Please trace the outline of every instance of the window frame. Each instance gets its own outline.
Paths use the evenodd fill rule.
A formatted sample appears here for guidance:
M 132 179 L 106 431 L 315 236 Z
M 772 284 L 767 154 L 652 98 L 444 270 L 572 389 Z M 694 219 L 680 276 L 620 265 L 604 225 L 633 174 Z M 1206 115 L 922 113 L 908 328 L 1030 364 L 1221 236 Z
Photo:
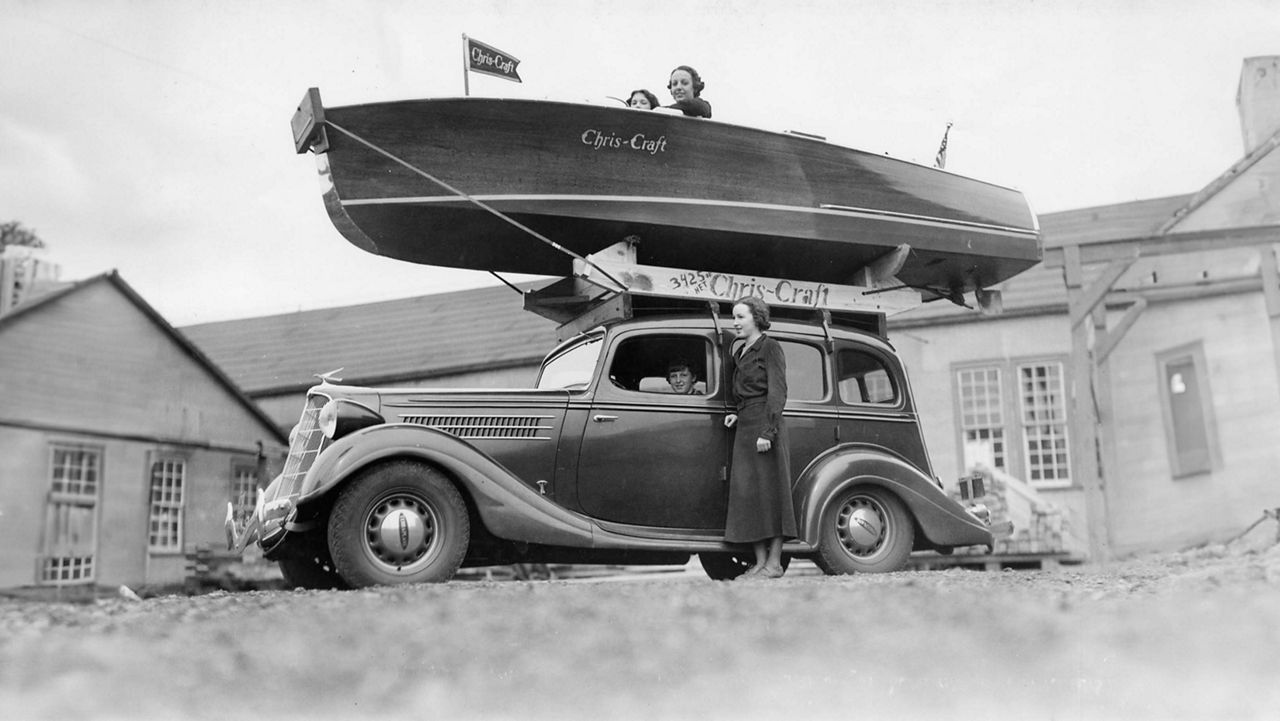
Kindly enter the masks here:
M 953 368 L 952 375 L 954 390 L 956 424 L 961 462 L 964 464 L 965 447 L 969 431 L 998 430 L 1000 434 L 999 441 L 1002 447 L 999 453 L 1003 462 L 995 467 L 1006 472 L 1010 471 L 1011 464 L 1017 457 L 1010 442 L 1008 422 L 1010 403 L 1005 385 L 1008 374 L 1002 364 L 985 364 L 983 365 L 966 365 Z M 988 425 L 969 428 L 965 423 L 964 397 L 962 392 L 964 387 L 960 382 L 959 374 L 973 371 L 995 372 L 996 376 L 996 389 L 999 395 L 997 405 L 1000 422 L 998 426 Z M 995 461 L 995 453 L 993 449 L 993 461 Z
M 185 531 L 185 512 L 187 492 L 187 478 L 190 459 L 185 453 L 165 450 L 153 452 L 148 459 L 146 478 L 148 494 L 147 533 L 147 552 L 153 555 L 175 555 L 184 553 Z M 178 463 L 181 468 L 181 476 L 178 480 L 178 500 L 156 500 L 156 466 L 163 463 Z M 173 542 L 160 545 L 156 543 L 157 535 L 163 531 L 156 528 L 157 524 L 164 524 L 167 520 L 165 514 L 158 514 L 159 509 L 173 512 L 174 526 Z
M 257 495 L 260 485 L 258 477 L 258 463 L 256 459 L 246 457 L 233 457 L 230 462 L 229 496 L 233 505 L 233 517 L 240 521 L 248 519 L 256 507 Z M 241 482 L 241 473 L 247 471 L 247 477 L 252 482 L 247 485 L 247 496 Z
M 1078 484 L 1074 475 L 1076 461 L 1072 456 L 1070 440 L 1072 410 L 1069 397 L 1068 356 L 1059 354 L 987 359 L 954 363 L 950 366 L 950 381 L 953 410 L 954 437 L 957 444 L 957 462 L 966 473 L 964 453 L 966 432 L 963 415 L 963 401 L 958 375 L 963 371 L 994 369 L 999 372 L 1000 406 L 1005 454 L 1004 472 L 1024 480 L 1038 490 L 1077 488 Z M 1022 413 L 1021 367 L 1057 364 L 1061 369 L 1062 424 L 1068 476 L 1066 480 L 1030 480 L 1030 461 Z
M 834 394 L 842 405 L 864 409 L 900 410 L 904 407 L 907 394 L 900 368 L 885 355 L 869 346 L 857 344 L 849 344 L 836 347 L 832 353 L 833 375 L 831 384 L 834 388 Z M 874 358 L 885 373 L 893 393 L 892 401 L 881 402 L 854 400 L 846 398 L 843 390 L 842 359 L 846 353 L 856 353 Z
M 723 373 L 723 366 L 715 339 L 706 330 L 681 328 L 677 329 L 644 329 L 619 334 L 602 355 L 604 359 L 599 383 L 601 390 L 607 387 L 609 394 L 617 393 L 627 397 L 642 398 L 655 402 L 701 403 L 718 397 L 721 391 L 720 380 Z M 612 373 L 614 365 L 629 344 L 673 340 L 703 343 L 705 377 L 696 383 L 704 384 L 703 392 L 682 395 L 669 391 L 625 387 L 616 382 Z M 637 385 L 645 378 L 657 378 L 657 376 L 645 376 L 637 380 Z M 665 373 L 661 382 L 666 383 Z
M 1198 340 L 1154 353 L 1166 452 L 1172 480 L 1179 480 L 1210 474 L 1222 467 L 1222 457 L 1208 369 L 1208 365 L 1203 342 Z M 1183 360 L 1190 360 L 1196 380 L 1207 453 L 1206 464 L 1202 467 L 1184 468 L 1179 456 L 1176 437 L 1172 398 L 1166 376 L 1168 366 Z
M 793 336 L 767 334 L 779 343 L 787 360 L 788 376 L 793 366 L 791 356 L 786 354 L 786 345 L 792 344 L 806 347 L 818 353 L 819 362 L 818 366 L 821 371 L 822 396 L 815 398 L 800 398 L 795 396 L 792 391 L 792 384 L 788 378 L 788 389 L 787 400 L 789 405 L 792 401 L 800 403 L 815 404 L 827 404 L 839 393 L 834 382 L 832 363 L 827 352 L 820 341 L 816 342 Z M 737 341 L 731 346 L 736 353 Z
M 1067 364 L 1063 361 L 1041 360 L 1018 361 L 1013 364 L 1017 386 L 1017 420 L 1023 458 L 1024 480 L 1036 488 L 1059 488 L 1070 487 L 1074 484 L 1073 477 L 1074 464 L 1071 457 L 1069 411 L 1067 383 Z M 1057 365 L 1059 371 L 1057 379 L 1058 383 L 1057 395 L 1061 400 L 1061 420 L 1052 424 L 1061 426 L 1062 454 L 1065 458 L 1066 476 L 1062 479 L 1056 460 L 1053 466 L 1057 475 L 1052 479 L 1031 479 L 1031 437 L 1027 430 L 1031 426 L 1044 426 L 1045 422 L 1029 423 L 1024 415 L 1025 394 L 1022 385 L 1022 371 L 1025 367 Z

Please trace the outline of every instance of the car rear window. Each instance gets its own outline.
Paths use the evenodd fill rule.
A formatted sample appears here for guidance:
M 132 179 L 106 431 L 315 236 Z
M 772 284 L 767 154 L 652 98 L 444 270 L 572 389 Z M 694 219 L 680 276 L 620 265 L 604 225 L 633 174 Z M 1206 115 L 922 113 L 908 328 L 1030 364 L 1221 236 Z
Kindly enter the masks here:
M 840 351 L 837 357 L 838 382 L 841 399 L 846 403 L 861 404 L 896 405 L 898 401 L 898 392 L 892 376 L 884 361 L 876 355 L 860 349 L 845 349 Z

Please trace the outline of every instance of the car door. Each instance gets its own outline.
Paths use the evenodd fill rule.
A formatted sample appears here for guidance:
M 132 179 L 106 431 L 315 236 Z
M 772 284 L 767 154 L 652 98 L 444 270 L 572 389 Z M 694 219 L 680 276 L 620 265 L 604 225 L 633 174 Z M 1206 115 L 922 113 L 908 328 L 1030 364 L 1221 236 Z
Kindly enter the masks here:
M 726 474 L 729 433 L 723 426 L 725 408 L 721 361 L 714 343 L 714 329 L 702 331 L 634 331 L 616 336 L 607 352 L 603 376 L 599 379 L 584 428 L 577 469 L 578 504 L 586 513 L 601 520 L 632 525 L 684 529 L 723 529 L 727 489 Z M 676 394 L 667 383 L 667 368 L 677 358 L 692 366 L 697 381 L 692 394 Z

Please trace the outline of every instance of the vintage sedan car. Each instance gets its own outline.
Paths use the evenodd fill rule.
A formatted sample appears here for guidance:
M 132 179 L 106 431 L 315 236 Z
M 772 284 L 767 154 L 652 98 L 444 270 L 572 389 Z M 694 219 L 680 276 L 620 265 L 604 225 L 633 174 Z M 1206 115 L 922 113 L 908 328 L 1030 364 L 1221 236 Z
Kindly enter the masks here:
M 228 538 L 234 547 L 254 541 L 280 566 L 288 583 L 307 587 L 350 587 L 448 580 L 462 566 L 526 563 L 670 564 L 687 562 L 694 553 L 711 579 L 732 579 L 747 569 L 750 549 L 723 542 L 732 433 L 722 422 L 730 407 L 726 366 L 735 340 L 724 315 L 708 312 L 652 315 L 612 321 L 564 341 L 545 357 L 532 390 L 470 390 L 390 389 L 347 386 L 329 378 L 310 390 L 283 471 L 259 497 L 257 508 L 243 532 L 228 514 Z M 785 556 L 809 558 L 827 574 L 901 570 L 912 551 L 993 544 L 982 509 L 963 507 L 945 493 L 932 471 L 906 375 L 884 333 L 818 321 L 776 320 L 769 332 L 786 353 L 789 395 L 786 407 L 799 538 L 784 545 Z M 697 381 L 691 394 L 676 394 L 667 382 L 667 370 L 676 358 L 691 367 Z

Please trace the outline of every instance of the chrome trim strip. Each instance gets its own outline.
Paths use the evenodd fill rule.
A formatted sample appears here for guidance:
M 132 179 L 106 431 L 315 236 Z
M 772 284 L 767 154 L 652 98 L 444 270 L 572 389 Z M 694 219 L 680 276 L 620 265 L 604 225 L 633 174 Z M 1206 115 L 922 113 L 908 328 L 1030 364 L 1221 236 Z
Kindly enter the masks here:
M 1039 235 L 1035 228 L 1020 228 L 967 221 L 942 219 L 937 217 L 828 204 L 820 204 L 817 208 L 737 201 L 722 201 L 669 197 L 589 195 L 549 195 L 474 195 L 470 197 L 485 202 L 514 201 L 577 201 L 597 203 L 661 203 L 679 205 L 711 206 L 844 216 L 855 215 L 875 219 L 888 219 L 912 224 L 942 227 L 956 227 L 989 230 L 999 234 L 1023 237 Z M 351 199 L 341 201 L 344 207 L 351 206 L 446 203 L 462 203 L 458 196 L 418 196 L 412 197 Z

